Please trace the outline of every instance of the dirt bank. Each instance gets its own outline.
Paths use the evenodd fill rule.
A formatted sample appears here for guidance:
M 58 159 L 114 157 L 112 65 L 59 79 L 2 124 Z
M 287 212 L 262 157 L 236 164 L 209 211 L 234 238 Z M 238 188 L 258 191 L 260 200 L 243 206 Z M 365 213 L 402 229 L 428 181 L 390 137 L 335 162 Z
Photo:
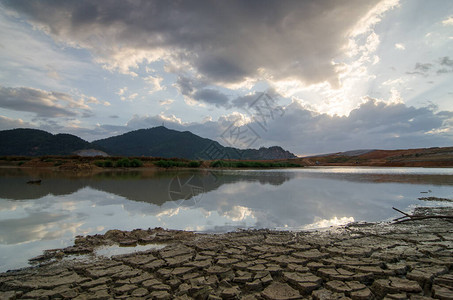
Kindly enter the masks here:
M 355 224 L 327 231 L 305 232 L 284 232 L 265 230 L 252 230 L 221 234 L 198 234 L 181 231 L 169 231 L 161 229 L 137 230 L 129 232 L 114 230 L 102 235 L 78 237 L 73 247 L 47 252 L 44 258 L 58 258 L 55 262 L 38 267 L 0 274 L 0 299 L 28 298 L 45 299 L 51 298 L 70 299 L 259 299 L 426 299 L 432 297 L 439 299 L 453 299 L 453 227 L 450 219 L 426 219 L 398 224 Z M 98 258 L 85 261 L 76 260 L 57 260 L 73 253 L 90 253 L 98 245 L 113 244 L 133 245 L 137 243 L 163 243 L 168 245 L 163 249 L 106 258 Z M 453 216 L 453 208 L 420 209 L 415 214 L 433 215 L 440 214 Z

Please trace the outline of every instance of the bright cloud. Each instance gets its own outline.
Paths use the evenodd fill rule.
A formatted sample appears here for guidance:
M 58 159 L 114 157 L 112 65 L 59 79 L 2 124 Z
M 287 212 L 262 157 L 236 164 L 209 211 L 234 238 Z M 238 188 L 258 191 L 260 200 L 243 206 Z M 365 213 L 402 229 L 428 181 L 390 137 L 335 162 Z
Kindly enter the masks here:
M 400 43 L 396 43 L 395 45 L 395 49 L 401 50 L 405 50 L 406 49 L 404 45 Z
M 446 19 L 442 21 L 442 24 L 446 26 L 450 26 L 453 25 L 453 16 L 451 16 Z
M 159 103 L 161 106 L 170 105 L 176 100 L 171 99 L 167 99 L 165 100 L 160 100 Z
M 148 93 L 152 93 L 166 89 L 161 84 L 163 80 L 163 77 L 155 76 L 149 76 L 144 78 L 144 79 L 150 86 L 150 92 Z

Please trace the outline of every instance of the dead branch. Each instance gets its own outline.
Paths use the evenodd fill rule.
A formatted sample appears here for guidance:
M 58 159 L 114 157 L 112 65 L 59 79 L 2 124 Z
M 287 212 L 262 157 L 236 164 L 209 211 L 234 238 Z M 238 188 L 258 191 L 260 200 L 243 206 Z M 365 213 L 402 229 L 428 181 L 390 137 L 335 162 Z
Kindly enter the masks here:
M 449 215 L 428 215 L 430 216 L 424 215 L 410 215 L 394 207 L 391 208 L 399 212 L 405 216 L 403 216 L 395 219 L 392 221 L 395 221 L 395 224 L 402 223 L 410 221 L 422 220 L 427 219 L 453 219 L 453 216 Z
M 395 224 L 401 223 L 409 221 L 413 221 L 427 219 L 453 219 L 453 216 L 445 215 L 435 215 L 433 216 L 412 216 L 408 219 L 400 220 L 395 222 Z
M 391 208 L 402 214 L 406 217 L 410 217 L 410 215 L 394 207 Z

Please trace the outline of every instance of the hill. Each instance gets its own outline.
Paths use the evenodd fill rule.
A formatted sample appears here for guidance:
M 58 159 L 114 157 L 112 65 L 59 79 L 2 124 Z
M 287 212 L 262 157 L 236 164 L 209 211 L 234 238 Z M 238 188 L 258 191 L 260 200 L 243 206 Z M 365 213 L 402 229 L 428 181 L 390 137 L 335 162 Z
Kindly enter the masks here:
M 212 160 L 217 159 L 235 159 L 258 160 L 284 159 L 295 158 L 295 155 L 277 146 L 266 148 L 244 150 L 223 146 L 217 142 L 194 134 L 188 131 L 181 132 L 160 126 L 155 128 L 135 130 L 121 135 L 95 141 L 90 143 L 76 136 L 68 134 L 58 134 L 54 135 L 45 131 L 33 129 L 17 129 L 0 131 L 0 156 L 32 156 L 81 154 L 88 155 L 92 154 L 101 155 L 105 152 L 110 155 L 121 156 L 145 156 L 171 158 L 202 159 Z
M 273 146 L 268 148 L 262 147 L 258 150 L 254 149 L 249 149 L 241 150 L 241 157 L 245 159 L 254 160 L 269 160 L 292 159 L 297 157 L 292 153 L 278 146 Z
M 338 165 L 351 166 L 381 166 L 404 167 L 453 167 L 453 147 L 434 147 L 432 148 L 406 149 L 394 150 L 358 150 L 322 155 L 300 158 L 296 161 L 305 165 L 340 166 Z
M 53 155 L 66 155 L 71 154 L 75 151 L 90 148 L 90 143 L 76 136 L 69 134 L 58 134 L 54 135 L 45 131 L 33 129 L 14 129 L 10 130 L 0 131 L 0 155 L 34 156 Z
M 198 136 L 188 131 L 181 132 L 161 126 L 148 129 L 142 129 L 130 132 L 117 136 L 95 141 L 91 144 L 95 147 L 105 149 L 105 151 L 112 155 L 127 156 L 147 156 L 171 158 L 174 157 L 190 159 L 206 159 L 210 160 L 223 158 L 236 159 L 257 159 L 262 160 L 295 158 L 295 155 L 277 146 L 268 148 L 252 149 L 247 149 L 243 150 L 229 147 L 225 147 L 215 141 Z

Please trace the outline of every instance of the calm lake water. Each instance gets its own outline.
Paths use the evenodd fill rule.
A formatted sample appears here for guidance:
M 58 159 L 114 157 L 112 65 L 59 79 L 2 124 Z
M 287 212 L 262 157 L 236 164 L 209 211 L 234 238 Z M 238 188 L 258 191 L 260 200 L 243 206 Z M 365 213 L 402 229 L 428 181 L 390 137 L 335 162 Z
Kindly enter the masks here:
M 274 170 L 176 171 L 129 171 L 108 172 L 91 175 L 78 175 L 55 172 L 5 168 L 0 169 L 0 272 L 26 266 L 29 258 L 42 254 L 45 249 L 60 248 L 72 245 L 75 236 L 103 233 L 111 229 L 131 230 L 137 228 L 149 228 L 158 227 L 208 232 L 223 232 L 243 228 L 263 228 L 295 230 L 315 229 L 355 221 L 385 221 L 401 215 L 392 210 L 392 206 L 408 211 L 417 206 L 452 205 L 447 202 L 430 202 L 417 200 L 421 197 L 436 197 L 453 199 L 453 168 L 406 168 L 318 167 L 312 168 Z M 25 184 L 29 180 L 38 178 L 43 179 L 40 185 Z

